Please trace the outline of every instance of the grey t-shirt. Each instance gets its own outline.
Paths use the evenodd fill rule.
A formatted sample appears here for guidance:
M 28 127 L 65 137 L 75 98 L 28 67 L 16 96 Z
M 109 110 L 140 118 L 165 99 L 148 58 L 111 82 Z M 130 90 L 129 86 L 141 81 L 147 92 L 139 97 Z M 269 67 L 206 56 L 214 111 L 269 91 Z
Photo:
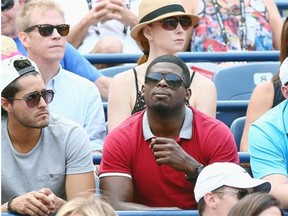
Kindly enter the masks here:
M 1 173 L 1 202 L 2 204 L 8 201 L 11 197 L 44 188 L 50 188 L 56 196 L 66 199 L 65 184 L 66 175 L 85 173 L 90 172 L 94 170 L 89 138 L 86 131 L 76 123 L 55 114 L 50 113 L 50 118 L 49 125 L 42 129 L 42 134 L 35 147 L 29 152 L 25 154 L 21 154 L 14 149 L 7 131 L 7 118 L 2 116 L 2 132 L 1 140 L 2 144 L 1 161 L 2 168 Z

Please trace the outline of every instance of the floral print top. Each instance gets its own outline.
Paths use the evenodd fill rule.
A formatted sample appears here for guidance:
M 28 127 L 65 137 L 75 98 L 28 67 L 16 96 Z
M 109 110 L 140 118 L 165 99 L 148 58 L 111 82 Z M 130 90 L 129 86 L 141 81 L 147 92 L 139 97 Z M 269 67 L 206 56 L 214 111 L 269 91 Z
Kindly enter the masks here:
M 241 34 L 239 31 L 239 25 L 241 24 L 240 1 L 239 1 L 239 5 L 229 5 L 229 0 L 219 0 L 217 1 L 219 5 L 221 17 L 227 34 L 229 43 L 226 45 L 221 34 L 221 29 L 218 22 L 214 6 L 212 0 L 199 0 L 200 2 L 198 15 L 200 18 L 199 24 L 195 28 L 192 35 L 191 44 L 191 51 L 218 51 L 237 50 L 241 50 Z M 247 29 L 246 41 L 247 45 L 247 50 L 255 50 L 259 51 L 268 50 L 273 50 L 272 30 L 269 22 L 267 9 L 264 4 L 263 0 L 246 0 L 245 3 L 246 25 Z

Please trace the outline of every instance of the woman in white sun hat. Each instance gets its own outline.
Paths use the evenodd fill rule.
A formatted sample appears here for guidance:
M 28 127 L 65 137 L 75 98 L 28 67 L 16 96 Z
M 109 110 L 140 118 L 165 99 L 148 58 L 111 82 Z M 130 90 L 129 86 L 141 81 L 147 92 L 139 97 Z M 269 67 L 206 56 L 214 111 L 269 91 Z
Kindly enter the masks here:
M 132 114 L 145 108 L 145 103 L 141 95 L 141 87 L 144 82 L 144 77 L 148 64 L 157 57 L 166 54 L 171 54 L 175 55 L 182 50 L 189 36 L 189 32 L 198 22 L 199 18 L 191 13 L 186 13 L 184 7 L 182 6 L 183 0 L 159 0 L 155 1 L 147 0 L 142 0 L 139 6 L 138 24 L 132 28 L 131 35 L 137 42 L 140 46 L 144 54 L 139 60 L 137 67 L 119 74 L 114 77 L 109 89 L 108 108 L 108 130 L 110 131 L 128 117 Z M 197 73 L 190 71 L 191 79 L 191 83 L 190 87 L 193 93 L 190 99 L 189 104 L 210 116 L 216 117 L 216 88 L 211 80 Z

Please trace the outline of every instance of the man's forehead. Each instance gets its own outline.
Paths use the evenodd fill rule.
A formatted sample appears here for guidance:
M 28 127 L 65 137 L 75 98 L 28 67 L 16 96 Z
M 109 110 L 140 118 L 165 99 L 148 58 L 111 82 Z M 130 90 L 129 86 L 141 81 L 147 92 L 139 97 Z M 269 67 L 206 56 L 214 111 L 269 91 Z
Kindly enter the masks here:
M 153 69 L 153 72 L 171 72 L 175 73 L 182 74 L 182 70 L 181 67 L 176 64 L 175 64 L 171 62 L 159 62 L 155 64 L 151 67 L 151 72 Z

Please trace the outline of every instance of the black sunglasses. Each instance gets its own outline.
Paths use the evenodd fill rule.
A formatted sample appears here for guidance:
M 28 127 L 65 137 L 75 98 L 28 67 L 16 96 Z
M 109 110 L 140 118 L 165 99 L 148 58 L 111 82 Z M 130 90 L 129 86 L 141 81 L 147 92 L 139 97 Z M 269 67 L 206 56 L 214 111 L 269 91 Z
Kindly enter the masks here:
M 235 194 L 237 195 L 237 199 L 240 200 L 249 194 L 249 192 L 247 190 L 243 189 L 238 189 L 234 191 L 215 191 L 212 193 L 226 193 Z
M 175 30 L 177 27 L 179 22 L 183 30 L 187 30 L 191 28 L 192 26 L 192 21 L 190 17 L 186 16 L 181 16 L 179 17 L 171 17 L 165 18 L 160 21 L 162 28 L 166 30 Z
M 172 73 L 167 73 L 151 72 L 145 76 L 145 84 L 150 86 L 153 87 L 157 85 L 160 81 L 164 79 L 167 84 L 171 89 L 175 90 L 179 88 L 182 85 L 186 88 L 185 84 L 181 77 L 176 74 Z
M 25 32 L 31 32 L 34 28 L 38 28 L 40 36 L 46 37 L 51 36 L 54 30 L 54 28 L 56 28 L 58 33 L 62 36 L 67 36 L 69 32 L 70 25 L 66 24 L 57 25 L 55 26 L 48 24 L 43 24 L 39 25 L 35 25 L 30 27 L 25 30 Z
M 4 12 L 10 10 L 12 7 L 13 9 L 14 4 L 14 0 L 1 0 L 1 12 Z
M 48 104 L 53 101 L 54 95 L 54 91 L 52 90 L 44 90 L 40 92 L 35 92 L 30 94 L 24 98 L 23 99 L 13 98 L 8 98 L 11 100 L 20 100 L 25 101 L 28 107 L 32 108 L 38 105 L 41 97 L 43 98 L 46 104 Z

